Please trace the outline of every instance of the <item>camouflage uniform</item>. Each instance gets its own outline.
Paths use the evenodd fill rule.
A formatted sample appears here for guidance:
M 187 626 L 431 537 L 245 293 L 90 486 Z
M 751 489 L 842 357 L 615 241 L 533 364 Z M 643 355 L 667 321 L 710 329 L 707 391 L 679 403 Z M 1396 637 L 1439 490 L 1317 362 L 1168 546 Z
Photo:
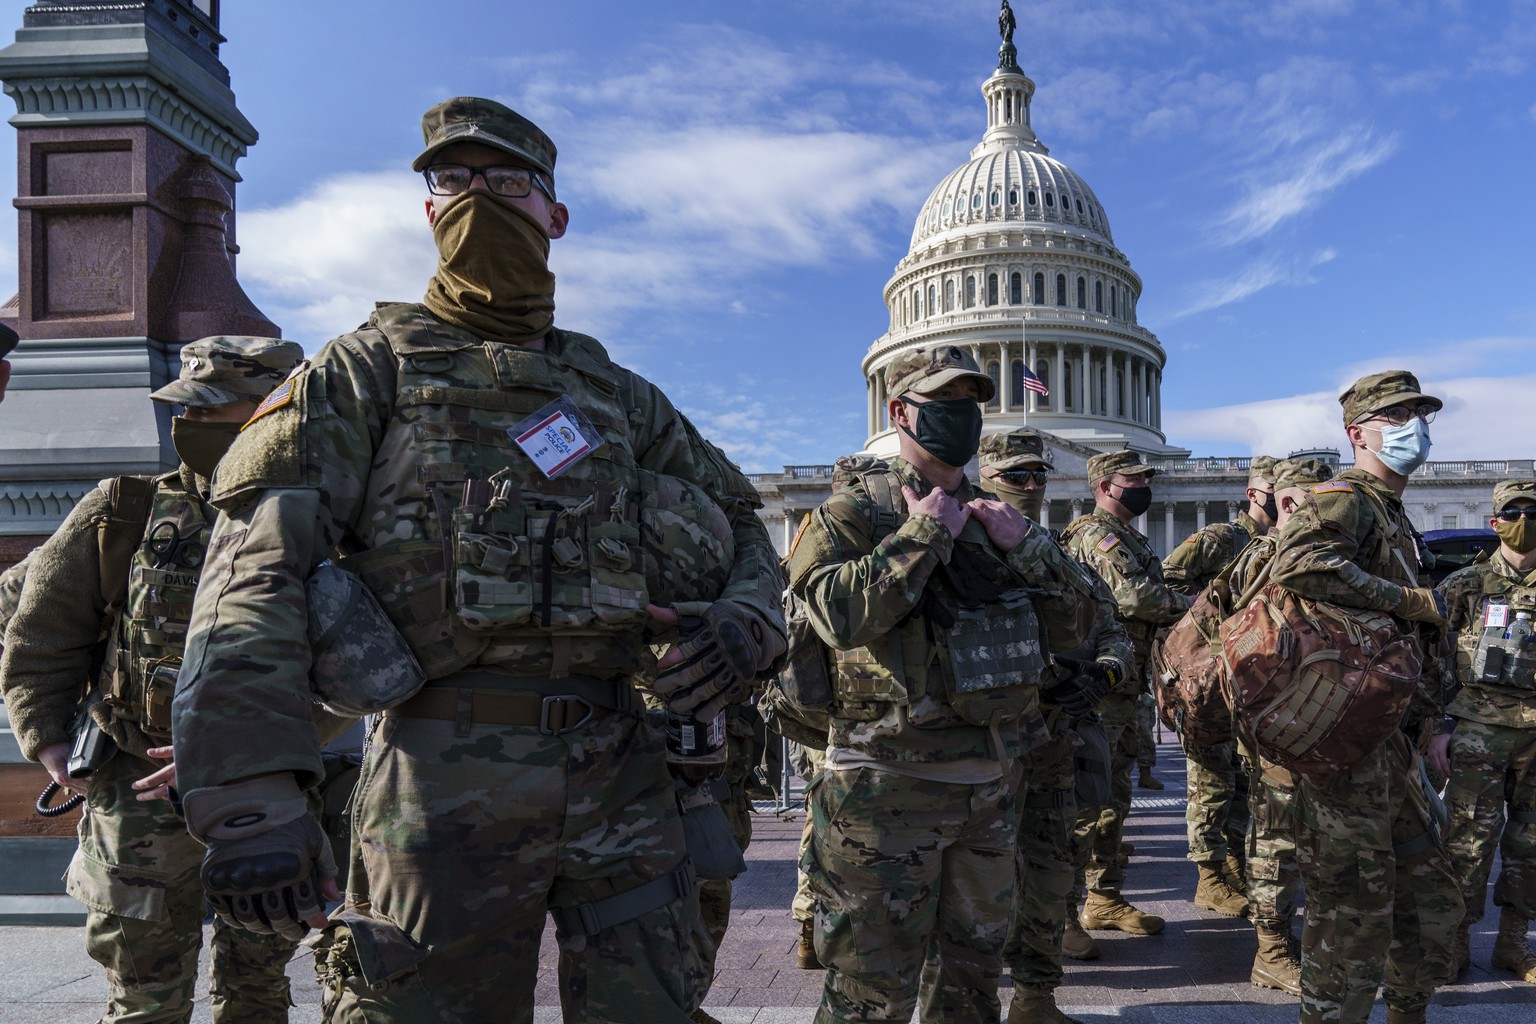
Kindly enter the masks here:
M 704 616 L 729 616 L 755 645 L 752 660 L 784 650 L 780 574 L 751 483 L 646 380 L 611 361 L 597 340 L 553 327 L 553 277 L 547 271 L 549 224 L 485 191 L 468 189 L 435 217 L 440 261 L 424 305 L 383 305 L 363 328 L 333 340 L 251 420 L 222 466 L 212 500 L 221 509 L 174 705 L 177 758 L 190 823 L 259 780 L 281 795 L 319 782 L 320 753 L 307 718 L 305 577 L 318 561 L 339 548 L 399 629 L 430 681 L 424 691 L 379 717 L 353 800 L 353 820 L 370 903 L 342 909 L 314 942 L 327 1015 L 344 1020 L 530 1021 L 540 938 L 547 912 L 555 917 L 565 1018 L 686 1022 L 705 988 L 693 931 L 702 927 L 661 734 L 642 719 L 629 679 L 665 680 L 648 645 L 659 638 L 646 604 L 709 603 Z M 419 170 L 444 146 L 467 140 L 508 152 L 542 192 L 553 175 L 554 146 L 537 126 L 493 101 L 457 97 L 427 112 Z M 646 527 L 658 512 L 694 515 L 689 541 L 664 546 Z M 448 226 L 492 229 L 498 260 L 455 248 Z M 476 273 L 524 267 L 499 301 L 475 300 Z M 559 449 L 567 458 L 541 473 L 534 452 Z M 306 863 L 323 863 L 323 850 L 305 838 Z
M 1111 778 L 1116 800 L 1095 817 L 1080 814 L 1077 825 L 1078 857 L 1089 893 L 1116 900 L 1125 876 L 1117 860 L 1125 821 L 1131 806 L 1131 758 L 1121 740 L 1127 730 L 1134 730 L 1138 698 L 1145 689 L 1150 648 L 1158 628 L 1175 622 L 1189 607 L 1190 599 L 1170 589 L 1163 580 L 1160 563 L 1147 538 L 1106 510 L 1096 509 L 1070 524 L 1062 535 L 1067 552 L 1093 569 L 1108 585 L 1134 649 L 1134 671 L 1099 705 L 1114 755 Z M 1134 452 L 1122 451 L 1092 457 L 1088 473 L 1091 482 L 1116 473 L 1149 475 L 1153 470 L 1141 464 Z
M 1068 907 L 1075 908 L 1074 887 L 1075 864 L 1074 829 L 1079 810 L 1075 794 L 1077 738 L 1073 720 L 1058 703 L 1041 698 L 1050 739 L 1021 758 L 1022 773 L 1017 801 L 1017 870 L 1010 921 L 1003 956 L 1009 968 L 1016 1002 L 1024 990 L 1055 990 L 1062 982 L 1061 945 Z M 1027 515 L 1020 493 L 995 476 L 1014 468 L 1051 468 L 1050 453 L 1037 431 L 1025 430 L 983 437 L 979 455 L 983 484 Z M 1081 649 L 1083 657 L 1108 662 L 1120 678 L 1130 675 L 1133 657 L 1129 639 L 1117 618 L 1114 598 L 1096 575 L 1090 579 L 1096 608 L 1092 633 Z M 1046 670 L 1059 678 L 1070 678 L 1071 673 L 1053 666 Z
M 753 734 L 756 709 L 749 705 L 738 705 L 727 708 L 727 761 L 723 775 L 715 784 L 717 798 L 723 809 L 734 840 L 744 854 L 748 848 L 752 837 L 752 803 L 747 791 L 747 784 L 757 766 Z M 717 954 L 730 924 L 733 880 L 729 879 L 708 879 L 699 882 L 699 910 L 710 941 L 701 954 L 707 978 L 713 979 Z
M 1513 623 L 1520 612 L 1536 614 L 1536 570 L 1519 572 L 1497 551 L 1445 578 L 1440 587 L 1449 608 L 1451 627 L 1457 632 L 1454 696 L 1446 710 L 1455 720 L 1449 747 L 1451 774 L 1445 797 L 1450 819 L 1445 841 L 1465 900 L 1467 924 L 1483 919 L 1490 871 L 1496 853 L 1502 853 L 1502 869 L 1492 895 L 1501 912 L 1500 945 L 1511 946 L 1512 960 L 1521 961 L 1528 921 L 1536 915 L 1536 678 L 1529 655 L 1508 657 L 1511 669 L 1491 671 L 1499 680 L 1485 683 L 1477 654 L 1486 629 Z M 1536 480 L 1502 482 L 1495 490 L 1495 510 L 1518 498 L 1536 500 Z M 1518 969 L 1517 963 L 1497 964 Z
M 1239 856 L 1248 823 L 1248 796 L 1246 775 L 1240 771 L 1231 741 L 1209 747 L 1193 747 L 1181 736 L 1181 744 L 1187 759 L 1187 807 L 1188 858 L 1198 863 L 1224 860 L 1230 852 Z M 1248 542 L 1263 532 L 1245 510 L 1231 523 L 1211 523 L 1182 542 L 1163 562 L 1163 572 L 1170 588 L 1194 598 L 1231 562 Z
M 185 465 L 154 480 L 142 536 L 127 573 L 102 565 L 97 531 L 115 510 L 112 480 L 84 496 L 51 539 L 30 558 L 28 574 L 0 667 L 9 714 L 24 755 L 33 760 L 48 746 L 69 741 L 69 728 L 103 630 L 110 631 L 93 716 L 120 748 L 92 777 L 79 830 L 80 845 L 66 874 L 68 892 L 87 907 L 86 950 L 106 971 L 110 988 L 105 1021 L 184 1021 L 192 1011 L 205 907 L 198 872 L 202 850 L 169 802 L 138 802 L 130 784 L 165 765 L 146 759 L 146 749 L 170 743 L 170 700 L 213 511 L 205 500 L 209 483 Z M 298 344 L 272 339 L 214 337 L 183 347 L 181 378 L 152 396 L 156 401 L 211 408 L 263 396 L 303 357 Z M 213 929 L 212 1007 L 215 1022 L 284 1022 L 290 1002 L 285 968 L 297 943 L 277 936 L 258 936 L 219 921 Z M 102 576 L 124 575 L 128 589 L 120 611 L 107 605 Z
M 789 556 L 791 587 L 805 600 L 817 633 L 833 650 L 833 701 L 826 766 L 812 789 L 813 834 L 803 865 L 816 899 L 817 952 L 828 971 L 817 1022 L 908 1020 L 920 998 L 924 1021 L 996 1023 L 1001 1012 L 997 992 L 1015 873 L 1017 758 L 1049 739 L 1034 679 L 1021 680 L 1016 668 L 981 690 L 957 688 L 958 669 L 979 655 L 1025 661 L 1043 645 L 1062 650 L 1078 647 L 1091 625 L 1086 574 L 1062 554 L 1045 529 L 1031 528 L 1011 552 L 999 552 L 973 518 L 956 538 L 934 517 L 883 509 L 868 476 L 834 495 L 809 517 Z M 886 370 L 888 393 L 898 397 L 914 386 L 935 388 L 956 377 L 975 378 L 985 401 L 993 385 L 959 347 L 908 350 Z M 991 636 L 1018 637 L 1008 642 L 978 640 L 950 651 L 961 621 L 971 571 L 985 573 L 1006 591 L 980 605 Z M 898 457 L 883 480 L 895 497 L 903 483 L 923 495 L 930 487 L 911 465 Z M 1001 603 L 1022 586 L 1044 593 L 1021 608 Z M 981 493 L 963 478 L 952 497 L 962 505 Z M 989 706 L 991 727 L 975 724 Z
M 1397 731 L 1341 778 L 1324 788 L 1298 776 L 1294 806 L 1299 866 L 1307 895 L 1303 952 L 1301 1021 L 1366 1021 L 1386 966 L 1385 1001 L 1394 1020 L 1421 1020 L 1431 994 L 1451 973 L 1451 939 L 1464 908 L 1447 856 L 1435 838 L 1428 803 L 1420 782 L 1419 756 L 1404 731 Z M 1416 537 L 1396 493 L 1363 469 L 1351 469 L 1318 486 L 1280 534 L 1271 568 L 1272 581 L 1305 597 L 1346 606 L 1415 613 L 1408 590 L 1419 587 Z M 1424 399 L 1412 374 L 1398 371 L 1364 377 L 1342 395 L 1346 425 L 1402 401 Z M 1438 698 L 1420 687 L 1413 719 L 1437 710 Z

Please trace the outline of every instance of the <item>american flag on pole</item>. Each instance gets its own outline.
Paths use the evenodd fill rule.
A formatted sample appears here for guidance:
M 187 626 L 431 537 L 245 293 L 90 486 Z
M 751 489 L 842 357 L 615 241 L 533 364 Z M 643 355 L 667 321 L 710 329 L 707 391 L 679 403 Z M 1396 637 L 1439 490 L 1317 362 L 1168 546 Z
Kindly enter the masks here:
M 1026 367 L 1021 366 L 1022 378 L 1022 384 L 1024 388 L 1045 397 L 1049 397 L 1049 391 L 1045 383 L 1035 374 Z

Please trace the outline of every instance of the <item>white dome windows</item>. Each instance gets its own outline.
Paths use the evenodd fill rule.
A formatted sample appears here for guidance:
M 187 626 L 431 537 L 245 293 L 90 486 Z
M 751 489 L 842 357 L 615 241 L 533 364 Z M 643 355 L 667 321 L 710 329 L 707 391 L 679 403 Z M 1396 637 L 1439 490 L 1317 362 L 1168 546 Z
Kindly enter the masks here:
M 975 306 L 976 302 L 976 279 L 974 275 L 966 275 L 964 287 L 964 304 L 965 308 L 970 308 Z
M 1078 309 L 1087 309 L 1086 290 L 1086 279 L 1079 275 L 1076 280 L 1076 305 Z
M 1010 275 L 1010 303 L 1014 305 L 1019 305 L 1023 303 L 1022 294 L 1022 275 L 1016 271 Z
M 1046 301 L 1045 292 L 1045 277 L 1043 273 L 1037 271 L 1033 277 L 1033 294 L 1032 299 L 1034 305 L 1045 305 Z
M 1055 285 L 1055 305 L 1059 307 L 1063 307 L 1067 306 L 1067 292 L 1066 275 L 1057 273 Z
M 986 304 L 989 306 L 996 306 L 999 301 L 999 284 L 998 275 L 995 273 L 988 273 L 986 291 Z

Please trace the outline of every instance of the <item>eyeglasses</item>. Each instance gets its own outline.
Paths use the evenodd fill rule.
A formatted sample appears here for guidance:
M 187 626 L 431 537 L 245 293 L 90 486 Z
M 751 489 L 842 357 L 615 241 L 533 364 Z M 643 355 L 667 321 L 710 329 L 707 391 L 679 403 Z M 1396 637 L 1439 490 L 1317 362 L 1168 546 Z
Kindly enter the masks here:
M 430 191 L 435 195 L 451 196 L 461 194 L 471 187 L 476 176 L 480 177 L 491 192 L 501 196 L 513 198 L 528 196 L 534 186 L 553 203 L 557 201 L 551 187 L 547 185 L 539 173 L 527 168 L 501 165 L 478 167 L 446 163 L 429 166 L 423 173 Z
M 1031 482 L 1038 486 L 1045 486 L 1048 481 L 1048 470 L 1010 470 L 997 475 L 1007 483 L 1021 486 Z
M 1512 523 L 1522 519 L 1536 520 L 1536 507 L 1521 507 L 1519 508 L 1506 508 L 1495 513 L 1496 518 L 1508 523 Z
M 1375 419 L 1382 419 L 1395 426 L 1401 426 L 1407 424 L 1411 419 L 1416 417 L 1421 419 L 1427 424 L 1432 423 L 1438 411 L 1437 407 L 1430 403 L 1422 403 L 1410 409 L 1401 405 L 1391 407 L 1375 412 L 1358 422 L 1363 422 Z

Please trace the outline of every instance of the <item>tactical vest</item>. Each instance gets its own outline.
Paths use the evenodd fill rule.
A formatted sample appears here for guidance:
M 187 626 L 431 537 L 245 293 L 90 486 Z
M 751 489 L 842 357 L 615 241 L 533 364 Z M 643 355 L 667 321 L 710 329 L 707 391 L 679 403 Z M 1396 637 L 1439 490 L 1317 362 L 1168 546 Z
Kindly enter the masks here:
M 929 580 L 924 603 L 870 646 L 831 651 L 836 717 L 868 722 L 884 716 L 890 703 L 905 705 L 913 726 L 939 728 L 965 723 L 979 726 L 1031 717 L 1038 740 L 1046 736 L 1039 708 L 1038 686 L 1045 662 L 1040 627 L 1029 593 L 1022 587 L 1011 588 L 984 603 L 972 602 L 944 583 L 937 571 Z M 893 472 L 867 473 L 861 478 L 874 510 L 874 539 L 876 544 L 906 520 L 905 508 L 900 499 L 900 478 Z M 956 553 L 964 544 L 967 558 L 989 560 L 1001 575 L 1010 573 L 991 547 L 979 522 L 970 519 L 955 540 Z
M 1490 573 L 1484 582 L 1484 599 L 1478 608 L 1484 622 L 1480 633 L 1464 634 L 1461 642 L 1466 646 L 1475 638 L 1475 647 L 1472 652 L 1470 683 L 1474 685 L 1493 685 L 1525 690 L 1536 690 L 1536 634 L 1533 630 L 1532 615 L 1536 613 L 1536 591 L 1515 585 Z
M 1162 626 L 1156 623 L 1121 616 L 1121 621 L 1134 648 L 1138 663 L 1144 663 L 1149 654 L 1151 646 Z M 1061 533 L 1060 542 L 1065 551 L 1072 552 L 1071 541 L 1086 525 L 1100 521 L 1090 513 L 1073 520 Z M 1149 546 L 1138 541 L 1138 546 L 1144 549 L 1140 561 L 1129 575 L 1142 576 L 1150 574 L 1154 565 L 1161 578 L 1161 564 Z M 1094 571 L 1085 558 L 1080 560 L 1089 565 L 1089 571 Z M 1122 538 L 1122 545 L 1128 542 Z
M 134 551 L 129 564 L 126 598 L 116 623 L 103 674 L 102 696 L 117 720 L 136 723 L 151 741 L 169 742 L 171 702 L 184 651 L 195 593 L 214 520 L 211 510 L 199 496 L 186 490 L 177 472 L 155 478 L 143 540 Z
M 399 364 L 393 410 L 377 449 L 366 506 L 357 528 L 366 549 L 338 560 L 363 578 L 411 645 L 430 679 L 478 662 L 489 646 L 507 652 L 488 659 L 531 673 L 565 674 L 588 663 L 608 675 L 617 666 L 639 667 L 649 624 L 646 605 L 715 599 L 727 580 L 734 552 L 726 516 L 697 486 L 640 468 L 636 462 L 622 376 L 596 341 L 570 332 L 552 331 L 550 352 L 488 342 L 429 317 L 419 305 L 388 305 L 378 309 L 368 325 L 383 334 Z M 578 408 L 602 442 L 551 480 L 544 475 L 514 440 L 529 419 L 563 397 Z M 687 521 L 689 544 L 685 549 L 641 526 L 657 508 Z

